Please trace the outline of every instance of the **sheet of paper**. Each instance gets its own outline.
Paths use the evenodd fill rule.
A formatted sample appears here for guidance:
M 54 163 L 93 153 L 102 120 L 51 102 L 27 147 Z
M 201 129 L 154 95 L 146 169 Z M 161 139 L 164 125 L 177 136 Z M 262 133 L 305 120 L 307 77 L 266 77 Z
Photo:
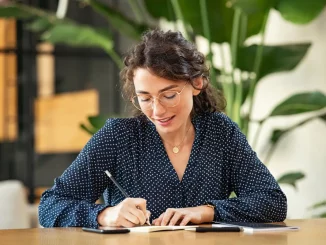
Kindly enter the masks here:
M 199 226 L 141 226 L 137 227 L 129 228 L 131 232 L 144 232 L 144 233 L 160 231 L 168 231 L 179 230 L 183 230 L 189 228 L 194 228 Z

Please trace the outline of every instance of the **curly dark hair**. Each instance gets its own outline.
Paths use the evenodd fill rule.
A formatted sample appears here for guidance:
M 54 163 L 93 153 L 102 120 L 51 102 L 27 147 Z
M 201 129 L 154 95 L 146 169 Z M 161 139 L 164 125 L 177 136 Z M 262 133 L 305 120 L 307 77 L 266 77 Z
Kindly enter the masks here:
M 212 87 L 209 81 L 209 69 L 205 64 L 205 58 L 203 54 L 196 49 L 195 45 L 185 39 L 180 32 L 169 31 L 165 32 L 161 30 L 156 29 L 144 33 L 141 42 L 132 48 L 126 56 L 124 60 L 124 67 L 120 74 L 124 97 L 130 99 L 134 96 L 134 86 L 133 82 L 134 72 L 137 68 L 144 68 L 148 69 L 156 75 L 169 80 L 178 81 L 187 81 L 195 88 L 201 90 L 200 94 L 193 97 L 194 106 L 191 115 L 192 117 L 199 114 L 209 112 L 223 112 L 226 106 L 226 102 L 224 97 L 221 92 Z M 204 78 L 204 85 L 201 89 L 195 87 L 194 80 L 200 76 Z M 136 116 L 142 113 L 136 109 L 133 114 Z

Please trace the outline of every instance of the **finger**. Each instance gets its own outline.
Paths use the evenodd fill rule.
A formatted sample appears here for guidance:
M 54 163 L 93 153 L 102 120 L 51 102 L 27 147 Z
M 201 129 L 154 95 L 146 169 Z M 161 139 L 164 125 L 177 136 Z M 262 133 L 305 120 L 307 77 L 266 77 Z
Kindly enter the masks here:
M 178 221 L 184 217 L 184 216 L 185 215 L 180 212 L 176 211 L 171 219 L 169 223 L 169 226 L 174 226 Z
M 174 209 L 168 208 L 170 209 L 167 209 L 162 220 L 160 225 L 163 226 L 167 225 L 174 214 L 175 213 L 175 209 Z
M 138 224 L 142 225 L 145 224 L 146 220 L 146 217 L 142 211 L 143 210 L 141 210 L 137 208 L 134 208 L 129 211 L 133 214 L 133 215 L 137 217 L 138 221 Z
M 146 205 L 147 201 L 145 199 L 141 198 L 132 198 L 133 202 L 133 204 L 137 207 L 142 211 L 143 211 L 144 215 L 146 215 Z
M 140 221 L 138 217 L 132 212 L 127 212 L 123 213 L 123 215 L 121 219 L 123 220 L 127 220 L 132 223 L 136 225 L 140 224 Z M 141 212 L 141 211 L 136 209 L 136 211 Z M 119 223 L 121 223 L 120 221 Z
M 186 217 L 185 215 L 182 221 L 181 220 L 180 226 L 184 226 L 188 224 L 189 223 L 191 219 L 190 215 L 186 215 Z
M 149 224 L 150 226 L 150 220 L 151 212 L 148 210 L 146 210 L 146 219 L 145 223 Z
M 159 216 L 160 217 L 156 219 L 154 225 L 156 226 L 160 226 L 165 213 L 163 213 Z
M 129 228 L 132 227 L 136 226 L 136 225 L 128 220 L 124 219 L 122 221 L 121 219 L 120 225 L 123 227 Z
M 151 213 L 149 210 L 146 210 L 146 215 L 147 219 L 150 219 Z

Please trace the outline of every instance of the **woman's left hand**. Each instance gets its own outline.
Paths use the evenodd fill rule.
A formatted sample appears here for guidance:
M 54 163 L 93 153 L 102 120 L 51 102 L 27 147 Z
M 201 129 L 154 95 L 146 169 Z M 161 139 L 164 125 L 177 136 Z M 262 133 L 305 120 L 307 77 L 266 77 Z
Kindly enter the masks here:
M 199 207 L 181 208 L 169 208 L 163 213 L 157 219 L 153 220 L 153 225 L 162 226 L 171 225 L 171 226 L 175 225 L 179 225 L 182 226 L 186 225 L 190 222 L 194 224 L 199 224 L 207 222 L 212 222 L 214 218 L 214 209 L 207 206 L 197 206 Z

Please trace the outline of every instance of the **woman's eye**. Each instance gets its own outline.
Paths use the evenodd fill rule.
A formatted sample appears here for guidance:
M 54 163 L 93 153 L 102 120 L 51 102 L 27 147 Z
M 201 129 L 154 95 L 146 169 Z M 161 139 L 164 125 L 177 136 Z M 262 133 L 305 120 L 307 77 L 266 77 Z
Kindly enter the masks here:
M 176 94 L 174 93 L 167 93 L 169 94 L 165 94 L 164 97 L 164 98 L 168 99 L 172 99 L 175 98 Z
M 150 98 L 148 97 L 138 97 L 141 102 L 149 102 L 150 100 Z

